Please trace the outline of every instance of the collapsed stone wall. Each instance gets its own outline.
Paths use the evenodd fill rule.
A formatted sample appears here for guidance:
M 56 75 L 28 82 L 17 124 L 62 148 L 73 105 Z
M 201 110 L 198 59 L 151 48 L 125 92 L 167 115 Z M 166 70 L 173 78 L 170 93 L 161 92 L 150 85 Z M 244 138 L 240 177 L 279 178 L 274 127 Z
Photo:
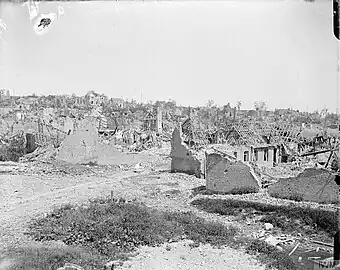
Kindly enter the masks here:
M 217 153 L 206 153 L 206 188 L 216 192 L 231 193 L 235 192 L 240 193 L 259 192 L 261 184 L 253 170 L 251 166 L 239 160 L 232 160 Z
M 74 134 L 67 136 L 62 144 L 56 157 L 57 160 L 59 160 L 74 164 L 81 164 L 98 161 L 98 155 L 99 139 L 98 132 L 91 121 L 83 121 L 76 132 Z
M 182 172 L 195 175 L 198 179 L 205 175 L 204 174 L 205 169 L 204 168 L 204 155 L 201 153 L 195 153 L 194 151 L 190 150 L 188 146 L 184 143 L 180 133 L 180 130 L 176 127 L 172 134 L 171 149 L 171 154 L 170 152 L 171 160 L 171 172 Z
M 314 168 L 308 168 L 296 177 L 281 179 L 271 186 L 269 187 L 268 192 L 270 196 L 281 198 L 298 200 L 318 202 L 319 203 L 334 203 L 339 201 L 339 191 L 338 187 L 335 182 L 335 176 L 329 173 L 327 170 Z

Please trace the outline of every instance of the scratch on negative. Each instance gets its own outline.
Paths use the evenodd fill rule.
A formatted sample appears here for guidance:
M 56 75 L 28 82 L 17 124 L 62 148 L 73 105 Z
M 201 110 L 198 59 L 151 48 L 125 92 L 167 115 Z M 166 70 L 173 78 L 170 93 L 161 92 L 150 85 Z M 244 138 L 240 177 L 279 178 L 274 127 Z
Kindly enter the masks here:
M 7 27 L 5 22 L 0 17 L 0 40 L 2 40 L 2 36 L 3 32 L 7 31 Z
M 29 0 L 22 5 L 23 6 L 27 6 L 30 17 L 30 20 L 32 20 L 37 17 L 39 13 L 39 9 L 38 2 L 33 0 Z
M 45 14 L 40 14 L 39 10 L 38 1 L 34 0 L 29 0 L 22 5 L 23 6 L 27 6 L 29 14 L 30 20 L 34 22 L 33 27 L 36 33 L 40 35 L 43 34 L 47 33 L 47 32 L 55 20 L 64 14 L 64 10 L 62 6 L 60 4 L 58 7 L 58 14 L 52 12 Z

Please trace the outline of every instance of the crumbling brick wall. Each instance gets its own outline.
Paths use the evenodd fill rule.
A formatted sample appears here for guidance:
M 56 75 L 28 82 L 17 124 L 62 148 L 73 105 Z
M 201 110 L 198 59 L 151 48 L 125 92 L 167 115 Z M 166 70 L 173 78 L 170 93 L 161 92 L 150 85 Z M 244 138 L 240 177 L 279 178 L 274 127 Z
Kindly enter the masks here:
M 319 203 L 331 203 L 338 202 L 339 198 L 338 186 L 336 184 L 334 180 L 335 176 L 330 174 L 328 171 L 322 169 L 310 168 L 307 169 L 296 177 L 281 179 L 273 185 L 269 187 L 268 192 L 270 196 L 281 198 L 297 200 L 318 202 Z
M 236 191 L 240 193 L 245 192 L 258 192 L 260 189 L 260 185 L 259 181 L 256 176 L 251 167 L 245 163 L 239 160 L 231 160 L 216 153 L 206 153 L 206 189 L 218 192 L 231 193 Z
M 204 174 L 204 155 L 199 156 L 199 153 L 195 153 L 191 150 L 188 147 L 183 141 L 180 132 L 178 128 L 175 128 L 172 135 L 171 150 L 170 157 L 171 155 L 171 172 L 182 172 L 195 175 L 196 177 L 201 178 Z

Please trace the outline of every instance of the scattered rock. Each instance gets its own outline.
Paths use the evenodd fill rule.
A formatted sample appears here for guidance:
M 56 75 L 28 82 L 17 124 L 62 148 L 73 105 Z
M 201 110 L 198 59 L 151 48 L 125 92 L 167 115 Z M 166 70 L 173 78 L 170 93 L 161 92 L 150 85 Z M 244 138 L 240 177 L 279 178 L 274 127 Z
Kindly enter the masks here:
M 83 270 L 85 269 L 80 266 L 75 264 L 69 263 L 65 263 L 64 267 L 59 268 L 56 270 Z
M 121 265 L 121 262 L 117 260 L 114 261 L 111 261 L 106 264 L 105 267 L 106 270 L 111 270 L 115 269 L 116 265 L 117 267 Z
M 265 242 L 269 244 L 269 245 L 276 246 L 279 242 L 276 238 L 271 235 L 265 239 Z
M 139 170 L 141 168 L 140 163 L 137 163 L 134 168 L 136 169 L 134 170 Z
M 281 246 L 277 245 L 276 247 L 279 251 L 283 251 L 283 248 Z
M 265 226 L 265 230 L 269 230 L 273 229 L 274 226 L 270 223 L 265 223 L 264 226 Z
M 264 237 L 265 235 L 265 230 L 264 232 L 263 230 L 259 232 L 258 237 Z

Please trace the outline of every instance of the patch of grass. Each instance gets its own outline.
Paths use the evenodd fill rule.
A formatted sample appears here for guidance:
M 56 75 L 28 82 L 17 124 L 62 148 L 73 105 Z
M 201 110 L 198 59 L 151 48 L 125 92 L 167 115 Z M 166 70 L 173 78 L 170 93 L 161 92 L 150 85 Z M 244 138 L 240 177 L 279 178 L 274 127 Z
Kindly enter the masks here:
M 246 253 L 253 255 L 257 255 L 257 259 L 262 263 L 265 264 L 268 269 L 272 269 L 272 268 L 280 270 L 293 270 L 298 269 L 291 257 L 289 257 L 287 253 L 283 251 L 280 251 L 273 246 L 269 245 L 264 241 L 258 240 L 256 239 L 251 242 L 246 249 Z
M 34 219 L 29 225 L 28 235 L 34 240 L 39 241 L 59 240 L 71 247 L 81 247 L 84 253 L 76 253 L 72 259 L 67 251 L 59 253 L 57 262 L 61 264 L 65 261 L 76 263 L 80 261 L 82 254 L 95 254 L 94 266 L 87 269 L 97 269 L 103 266 L 97 262 L 123 259 L 141 245 L 156 246 L 168 241 L 177 241 L 184 237 L 192 240 L 196 243 L 208 243 L 214 246 L 229 245 L 236 242 L 234 237 L 238 231 L 234 228 L 225 226 L 219 223 L 207 221 L 189 212 L 161 212 L 147 207 L 143 204 L 135 202 L 127 202 L 120 200 L 112 202 L 108 199 L 101 199 L 91 200 L 88 205 L 77 206 L 65 205 L 58 209 L 53 210 L 50 214 L 43 218 Z M 53 249 L 49 255 L 47 251 L 43 262 L 32 258 L 32 265 L 35 261 L 44 264 L 47 258 L 55 258 Z
M 8 270 L 25 269 L 45 270 L 48 269 L 56 269 L 65 265 L 65 263 L 70 262 L 74 263 L 81 266 L 85 266 L 85 269 L 98 269 L 99 265 L 105 266 L 105 258 L 97 254 L 79 248 L 71 247 L 22 247 L 9 251 L 11 252 L 7 255 L 14 258 L 13 263 Z
M 289 195 L 281 194 L 274 192 L 270 194 L 270 196 L 275 198 L 291 200 L 295 201 L 300 202 L 304 200 L 303 198 L 303 194 L 298 193 L 294 193 Z M 330 200 L 328 201 L 320 202 L 320 204 L 335 204 L 339 202 L 336 200 Z
M 258 191 L 258 189 L 254 187 L 243 187 L 239 188 L 235 188 L 229 192 L 228 193 L 224 193 L 226 194 L 239 195 L 244 194 L 257 193 Z
M 199 186 L 192 189 L 192 195 L 191 193 L 190 197 L 194 197 L 200 194 L 210 195 L 214 194 L 212 192 L 206 189 L 206 186 Z M 211 194 L 206 194 L 209 193 Z
M 239 195 L 244 194 L 257 193 L 258 191 L 259 190 L 254 187 L 247 187 L 235 188 L 229 192 L 221 192 L 209 190 L 204 186 L 200 186 L 193 189 L 192 190 L 191 198 L 194 197 L 199 194 L 204 195 L 214 195 L 212 194 L 226 195 L 230 194 L 231 195 Z
M 292 200 L 300 202 L 301 201 L 303 201 L 303 195 L 298 193 L 294 193 L 294 194 L 288 197 L 288 200 Z
M 181 193 L 181 191 L 177 189 L 173 189 L 166 191 L 165 194 L 172 195 L 180 195 Z
M 320 230 L 324 231 L 332 237 L 336 231 L 337 219 L 336 214 L 333 212 L 321 209 L 315 209 L 308 207 L 299 207 L 291 205 L 272 205 L 259 202 L 253 202 L 230 199 L 223 200 L 221 199 L 216 199 L 202 198 L 192 201 L 191 204 L 202 210 L 212 213 L 217 213 L 221 215 L 232 215 L 237 216 L 240 214 L 240 210 L 250 213 L 254 212 L 254 210 L 261 212 L 264 216 L 261 220 L 263 222 L 268 222 L 288 233 L 293 232 L 308 233 L 317 232 Z M 300 226 L 296 226 L 298 222 Z
M 301 202 L 299 201 L 303 201 L 303 195 L 298 193 L 295 193 L 288 196 L 284 196 L 278 193 L 273 193 L 269 195 L 272 197 L 282 199 L 286 199 Z

